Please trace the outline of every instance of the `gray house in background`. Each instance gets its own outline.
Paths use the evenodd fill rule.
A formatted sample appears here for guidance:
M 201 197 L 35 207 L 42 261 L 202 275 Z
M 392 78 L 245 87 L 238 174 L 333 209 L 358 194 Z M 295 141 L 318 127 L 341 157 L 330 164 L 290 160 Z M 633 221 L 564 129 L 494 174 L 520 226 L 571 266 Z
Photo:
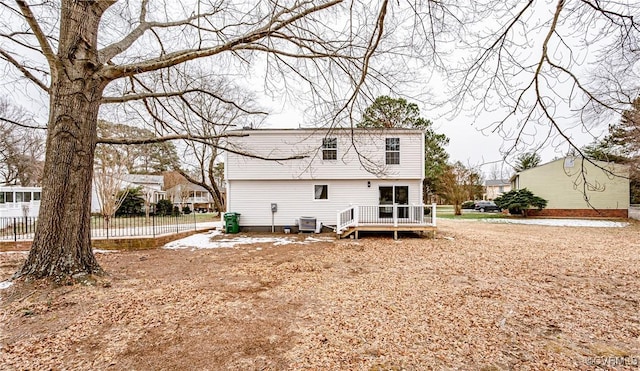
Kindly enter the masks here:
M 512 188 L 511 184 L 509 179 L 495 179 L 491 180 L 485 180 L 485 187 L 484 200 L 493 200 L 504 193 L 509 192 Z
M 164 189 L 164 177 L 160 175 L 132 174 L 125 174 L 122 178 L 122 189 L 129 188 L 135 188 L 140 187 L 143 195 L 148 198 L 148 203 L 156 203 L 160 200 L 165 199 L 166 195 Z M 98 213 L 101 211 L 100 204 L 98 200 L 98 195 L 96 191 L 95 183 L 92 190 L 91 213 Z
M 210 212 L 214 211 L 214 202 L 212 196 L 205 187 L 191 183 L 183 183 L 166 190 L 167 197 L 170 201 L 181 209 L 188 205 L 190 209 L 197 212 Z

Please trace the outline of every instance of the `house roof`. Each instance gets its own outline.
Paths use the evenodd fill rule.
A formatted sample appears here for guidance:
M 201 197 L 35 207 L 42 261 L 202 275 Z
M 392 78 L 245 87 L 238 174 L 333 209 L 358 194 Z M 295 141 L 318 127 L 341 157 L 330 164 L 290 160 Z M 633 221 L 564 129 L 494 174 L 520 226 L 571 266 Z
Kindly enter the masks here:
M 177 188 L 178 190 L 182 190 L 184 189 L 192 191 L 201 191 L 208 192 L 208 190 L 202 186 L 191 183 L 180 183 L 166 191 L 170 192 Z
M 573 160 L 572 166 L 582 166 L 579 161 L 582 161 L 582 157 L 578 156 L 565 156 L 539 165 L 535 167 L 523 170 L 512 175 L 509 180 L 512 182 L 522 173 L 538 168 L 549 165 L 549 164 L 569 159 Z M 593 162 L 603 167 L 607 166 L 611 164 L 615 164 L 615 162 L 609 162 L 597 160 L 590 160 Z M 622 165 L 620 166 L 628 167 L 628 165 L 616 164 L 617 165 Z
M 324 127 L 320 127 L 316 128 L 275 128 L 255 129 L 247 128 L 229 131 L 232 133 L 235 132 L 241 132 L 245 134 L 252 133 L 298 133 L 330 132 L 335 133 L 368 132 L 382 132 L 386 133 L 403 132 L 403 133 L 410 132 L 422 133 L 423 131 L 419 129 L 407 128 L 373 128 L 339 127 L 326 128 Z
M 495 179 L 491 180 L 486 180 L 485 182 L 485 186 L 496 186 L 509 185 L 510 183 L 509 179 Z
M 124 180 L 131 183 L 140 184 L 153 184 L 164 185 L 164 177 L 161 175 L 157 175 L 135 174 L 127 174 L 124 176 Z

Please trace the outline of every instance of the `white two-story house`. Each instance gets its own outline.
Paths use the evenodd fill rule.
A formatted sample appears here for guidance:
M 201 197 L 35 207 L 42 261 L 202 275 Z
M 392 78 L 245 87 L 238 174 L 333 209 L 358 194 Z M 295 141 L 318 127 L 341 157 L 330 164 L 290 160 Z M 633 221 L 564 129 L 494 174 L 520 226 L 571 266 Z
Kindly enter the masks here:
M 41 193 L 41 187 L 0 186 L 0 217 L 37 217 L 40 209 Z
M 240 226 L 244 229 L 282 229 L 290 226 L 293 230 L 314 219 L 317 227 L 324 226 L 332 228 L 339 233 L 356 226 L 385 224 L 397 227 L 410 222 L 413 226 L 423 223 L 422 195 L 424 172 L 424 136 L 422 131 L 410 129 L 350 129 L 267 129 L 234 131 L 237 136 L 228 138 L 225 165 L 225 175 L 227 191 L 227 211 L 240 213 Z M 302 158 L 285 160 L 296 155 Z M 434 225 L 435 218 L 428 223 Z

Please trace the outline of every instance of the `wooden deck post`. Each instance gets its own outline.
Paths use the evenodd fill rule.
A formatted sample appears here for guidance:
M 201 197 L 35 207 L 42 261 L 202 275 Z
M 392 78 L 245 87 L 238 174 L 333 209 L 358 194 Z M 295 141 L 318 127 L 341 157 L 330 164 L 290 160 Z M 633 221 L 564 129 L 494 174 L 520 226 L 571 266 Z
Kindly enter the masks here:
M 393 214 L 393 223 L 394 227 L 397 227 L 398 225 L 398 211 L 397 204 L 394 204 L 393 207 L 392 216 Z
M 437 205 L 436 203 L 432 203 L 432 225 L 435 226 L 436 224 L 436 209 Z M 434 235 L 435 237 L 435 234 Z
M 359 208 L 356 204 L 354 207 L 353 205 L 353 210 L 354 226 L 357 227 L 359 226 Z

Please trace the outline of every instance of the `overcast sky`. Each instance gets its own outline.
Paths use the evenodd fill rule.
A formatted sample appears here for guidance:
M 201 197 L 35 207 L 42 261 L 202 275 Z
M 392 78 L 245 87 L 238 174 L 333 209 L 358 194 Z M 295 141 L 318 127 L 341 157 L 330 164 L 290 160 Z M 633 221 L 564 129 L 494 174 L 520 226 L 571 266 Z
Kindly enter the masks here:
M 484 129 L 498 119 L 499 112 L 482 111 L 472 114 L 465 112 L 454 115 L 445 115 L 447 107 L 431 107 L 416 101 L 420 107 L 422 116 L 434 122 L 434 129 L 438 132 L 446 134 L 450 139 L 450 143 L 446 148 L 452 159 L 473 165 L 489 164 L 482 168 L 487 173 L 490 164 L 502 160 L 502 154 L 510 145 L 503 141 L 503 135 Z M 271 112 L 264 122 L 263 127 L 284 128 L 294 128 L 300 126 L 307 126 L 308 122 L 303 115 L 303 107 L 299 104 L 284 104 L 279 96 L 272 97 L 260 91 L 256 91 L 260 104 Z M 16 90 L 12 81 L 5 78 L 3 82 L 5 89 L 10 92 L 14 101 L 35 113 L 43 124 L 47 120 L 46 98 L 29 90 L 33 87 Z M 566 127 L 575 127 L 567 132 L 579 147 L 592 141 L 594 136 L 602 135 L 608 124 L 604 122 L 589 135 L 583 132 L 574 116 L 560 112 L 558 117 Z M 540 26 L 537 32 L 545 32 L 544 23 L 549 21 L 555 8 L 556 0 L 536 1 L 536 13 L 526 20 L 529 24 Z M 540 152 L 543 162 L 549 161 L 564 154 L 569 148 L 566 143 L 552 138 Z M 432 77 L 421 80 L 421 86 L 431 91 L 440 93 L 446 90 L 441 84 L 446 78 L 435 76 L 433 71 L 426 69 L 422 75 Z M 531 134 L 530 143 L 534 148 L 537 141 L 545 137 L 546 133 L 542 130 Z M 262 81 L 261 67 L 254 59 L 255 81 Z M 542 38 L 542 34 L 526 33 L 526 39 L 535 41 Z M 535 61 L 537 57 L 534 46 L 530 55 L 531 61 Z M 477 25 L 478 29 L 491 25 L 485 22 Z M 443 96 L 434 96 L 434 101 L 447 99 Z M 409 91 L 400 91 L 408 96 L 414 95 Z M 259 87 L 261 83 L 253 84 L 249 81 L 251 87 Z M 489 108 L 496 109 L 496 105 L 489 103 Z M 455 51 L 459 45 L 449 46 Z M 575 42 L 569 37 L 566 42 Z M 565 91 L 569 92 L 571 88 L 567 87 Z

